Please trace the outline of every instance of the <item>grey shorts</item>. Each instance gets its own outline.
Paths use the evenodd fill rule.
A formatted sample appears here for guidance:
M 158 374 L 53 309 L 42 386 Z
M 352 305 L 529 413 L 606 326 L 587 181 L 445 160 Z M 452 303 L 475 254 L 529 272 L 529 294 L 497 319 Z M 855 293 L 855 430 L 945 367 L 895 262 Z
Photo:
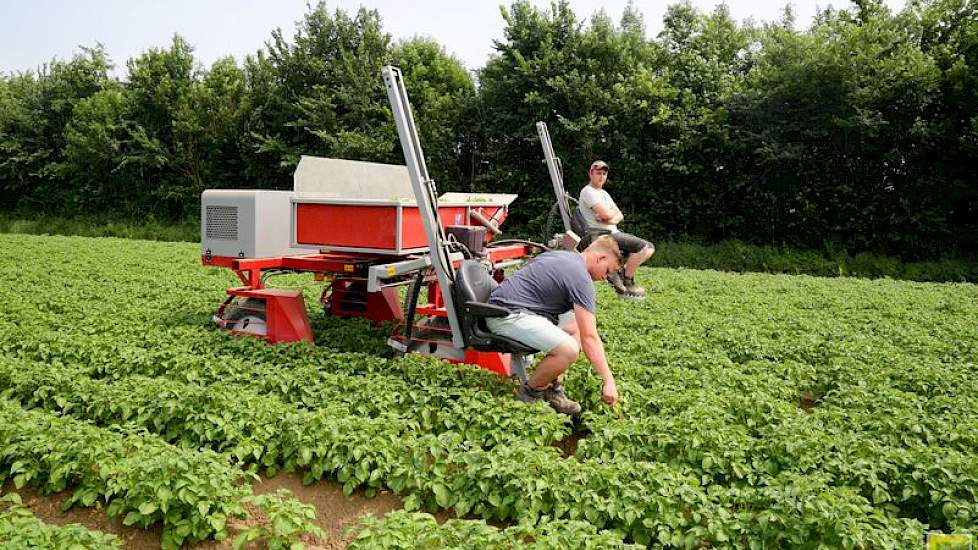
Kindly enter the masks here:
M 551 321 L 542 316 L 525 312 L 512 313 L 506 317 L 486 318 L 486 324 L 491 332 L 501 335 L 543 352 L 548 353 L 562 344 L 566 342 L 576 345 L 575 339 L 567 332 L 561 328 L 574 321 L 574 314 L 572 310 L 559 316 L 558 325 L 554 325 Z
M 654 246 L 651 242 L 631 234 L 620 231 L 611 234 L 617 243 L 621 251 L 625 254 L 631 254 L 639 252 L 645 248 L 651 248 L 654 252 Z
M 611 235 L 615 240 L 621 252 L 625 255 L 636 253 L 646 248 L 650 248 L 654 251 L 654 246 L 651 242 L 626 232 L 619 231 L 612 233 L 605 230 L 588 231 L 588 233 L 582 240 L 578 248 L 580 250 L 584 249 L 600 236 Z

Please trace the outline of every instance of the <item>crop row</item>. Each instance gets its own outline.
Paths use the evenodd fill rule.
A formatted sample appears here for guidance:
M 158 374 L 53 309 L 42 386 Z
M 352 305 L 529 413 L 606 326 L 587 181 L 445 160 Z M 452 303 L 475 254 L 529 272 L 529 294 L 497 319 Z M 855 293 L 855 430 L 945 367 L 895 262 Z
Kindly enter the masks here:
M 348 492 L 356 485 L 365 484 L 374 489 L 380 485 L 379 473 L 393 461 L 401 439 L 416 429 L 417 425 L 386 418 L 372 419 L 349 415 L 339 407 L 305 411 L 259 395 L 229 387 L 198 387 L 160 379 L 132 377 L 116 383 L 88 379 L 68 369 L 18 361 L 6 361 L 0 364 L 0 395 L 20 400 L 24 405 L 57 412 L 102 425 L 119 424 L 128 428 L 146 430 L 189 450 L 205 447 L 227 453 L 241 463 L 261 465 L 270 470 L 305 468 L 307 482 L 334 475 L 348 482 Z
M 763 485 L 711 485 L 684 466 L 620 459 L 581 462 L 574 458 L 563 460 L 555 449 L 543 449 L 529 445 L 502 446 L 487 450 L 468 448 L 456 437 L 442 436 L 418 439 L 411 463 L 394 473 L 388 484 L 397 492 L 407 492 L 406 509 L 454 508 L 457 514 L 471 513 L 487 519 L 506 519 L 533 523 L 543 518 L 587 521 L 599 529 L 611 529 L 643 545 L 655 541 L 666 547 L 688 548 L 704 544 L 751 548 L 782 548 L 817 540 L 830 546 L 865 548 L 903 548 L 918 538 L 923 526 L 916 521 L 891 517 L 849 488 L 831 486 L 826 476 L 785 473 L 767 477 Z
M 685 464 L 712 483 L 757 485 L 782 472 L 827 474 L 831 485 L 852 488 L 869 501 L 900 516 L 920 519 L 932 528 L 953 530 L 971 527 L 978 516 L 978 460 L 973 453 L 978 444 L 978 406 L 970 401 L 943 395 L 924 396 L 895 388 L 879 379 L 886 374 L 860 373 L 842 381 L 818 400 L 805 401 L 787 372 L 781 381 L 769 374 L 779 371 L 779 365 L 756 362 L 749 366 L 734 365 L 687 376 L 693 383 L 684 391 L 661 378 L 656 386 L 644 387 L 625 382 L 621 386 L 628 396 L 621 416 L 589 414 L 588 424 L 593 433 L 579 445 L 576 455 L 582 459 L 602 461 L 613 458 Z M 978 390 L 975 380 L 959 380 L 960 389 Z M 724 382 L 712 383 L 697 378 L 701 374 Z M 751 375 L 738 381 L 737 370 L 747 371 Z M 955 371 L 945 368 L 951 379 Z
M 305 409 L 342 408 L 349 414 L 371 417 L 384 417 L 417 424 L 417 429 L 434 433 L 455 431 L 488 447 L 516 438 L 532 440 L 544 445 L 564 438 L 570 430 L 561 418 L 540 410 L 529 409 L 512 399 L 511 386 L 474 367 L 454 367 L 427 358 L 409 357 L 390 360 L 351 353 L 330 354 L 313 362 L 308 357 L 296 364 L 270 363 L 224 357 L 215 359 L 204 353 L 187 354 L 181 350 L 163 346 L 151 351 L 103 337 L 68 335 L 54 331 L 30 330 L 21 328 L 24 338 L 12 329 L 0 342 L 0 352 L 47 364 L 53 362 L 82 366 L 84 374 L 98 378 L 123 380 L 134 376 L 163 378 L 199 386 L 215 385 L 231 391 L 265 395 Z M 263 351 L 264 343 L 247 340 L 240 356 L 249 356 Z
M 16 398 L 33 407 L 55 410 L 104 425 L 125 423 L 157 433 L 170 442 L 191 448 L 205 446 L 217 451 L 228 451 L 240 461 L 291 470 L 298 466 L 309 467 L 309 481 L 354 467 L 363 468 L 364 457 L 350 458 L 349 449 L 364 448 L 364 440 L 397 441 L 407 434 L 417 433 L 442 417 L 440 424 L 446 431 L 453 419 L 447 416 L 455 411 L 421 411 L 417 417 L 389 415 L 373 418 L 352 414 L 344 404 L 328 404 L 313 410 L 298 408 L 267 395 L 261 395 L 253 388 L 222 384 L 200 386 L 163 378 L 132 376 L 115 381 L 89 379 L 83 369 L 43 364 L 8 358 L 0 362 L 0 394 Z M 546 443 L 567 428 L 561 419 L 507 399 L 487 422 L 508 414 L 516 422 L 519 413 L 534 411 L 545 419 L 527 439 Z M 463 436 L 477 444 L 510 440 L 523 435 L 483 427 L 483 432 L 474 433 L 470 423 Z M 317 445 L 307 445 L 314 439 Z
M 33 548 L 63 548 L 71 550 L 114 550 L 121 547 L 121 541 L 113 535 L 91 530 L 76 524 L 62 526 L 46 524 L 35 516 L 23 505 L 18 493 L 10 493 L 0 497 L 0 539 L 7 550 L 25 550 Z
M 459 549 L 513 550 L 520 548 L 535 550 L 546 550 L 556 548 L 572 548 L 582 550 L 644 548 L 639 545 L 623 544 L 620 535 L 610 532 L 598 532 L 594 526 L 582 521 L 551 521 L 536 525 L 518 525 L 504 529 L 500 529 L 487 525 L 483 520 L 470 520 L 452 519 L 440 524 L 429 514 L 417 512 L 394 511 L 379 519 L 367 515 L 357 527 L 358 536 L 349 546 L 350 550 L 413 550 L 419 548 Z
M 179 547 L 183 542 L 226 538 L 228 519 L 248 517 L 241 500 L 251 494 L 245 471 L 229 466 L 224 456 L 208 451 L 195 451 L 177 448 L 146 434 L 118 433 L 46 412 L 23 409 L 15 402 L 0 398 L 0 485 L 9 479 L 19 488 L 29 484 L 46 494 L 73 488 L 73 494 L 63 503 L 66 508 L 76 504 L 92 506 L 99 502 L 108 504 L 107 513 L 111 516 L 122 516 L 124 524 L 145 527 L 158 522 L 162 523 L 162 546 L 167 549 Z

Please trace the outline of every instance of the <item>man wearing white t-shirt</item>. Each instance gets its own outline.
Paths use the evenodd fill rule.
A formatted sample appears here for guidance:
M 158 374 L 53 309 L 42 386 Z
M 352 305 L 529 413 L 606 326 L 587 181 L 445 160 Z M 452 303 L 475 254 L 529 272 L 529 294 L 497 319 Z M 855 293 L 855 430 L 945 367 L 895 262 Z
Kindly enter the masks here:
M 623 253 L 627 254 L 627 260 L 624 267 L 619 271 L 609 275 L 608 280 L 621 298 L 641 299 L 645 297 L 645 290 L 634 282 L 634 276 L 637 268 L 654 254 L 655 248 L 651 242 L 618 230 L 617 224 L 622 222 L 624 216 L 608 192 L 603 189 L 607 179 L 609 169 L 606 162 L 599 160 L 592 162 L 589 171 L 589 183 L 581 190 L 579 198 L 579 207 L 588 225 L 590 237 L 608 233 L 615 239 Z

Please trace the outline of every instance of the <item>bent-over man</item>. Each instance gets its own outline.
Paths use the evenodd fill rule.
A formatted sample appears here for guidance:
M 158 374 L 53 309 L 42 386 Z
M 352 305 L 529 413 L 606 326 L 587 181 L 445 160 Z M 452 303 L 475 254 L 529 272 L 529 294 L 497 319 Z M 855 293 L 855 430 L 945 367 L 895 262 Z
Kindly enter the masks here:
M 622 257 L 618 245 L 609 235 L 598 238 L 582 252 L 562 250 L 549 252 L 540 255 L 506 279 L 490 294 L 489 303 L 509 309 L 512 313 L 506 317 L 486 319 L 489 330 L 546 353 L 527 382 L 518 389 L 517 398 L 525 402 L 546 401 L 559 413 L 577 415 L 582 407 L 565 395 L 560 378 L 577 359 L 581 348 L 603 382 L 602 399 L 611 406 L 618 401 L 618 395 L 614 377 L 607 362 L 602 341 L 596 329 L 596 298 L 594 281 L 599 281 L 620 268 Z

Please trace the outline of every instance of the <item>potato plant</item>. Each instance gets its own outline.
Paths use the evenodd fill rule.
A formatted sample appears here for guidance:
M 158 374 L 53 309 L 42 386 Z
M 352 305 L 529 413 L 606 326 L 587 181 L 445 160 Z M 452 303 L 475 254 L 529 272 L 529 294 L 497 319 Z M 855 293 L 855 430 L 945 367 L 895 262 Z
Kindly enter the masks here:
M 116 550 L 121 548 L 121 541 L 114 535 L 91 530 L 77 524 L 71 524 L 62 526 L 48 524 L 35 517 L 23 504 L 18 493 L 9 493 L 0 497 L 0 539 L 7 550 L 26 550 L 36 548 L 64 548 L 72 550 Z
M 600 385 L 583 358 L 566 377 L 568 393 L 582 402 L 585 413 L 574 427 L 543 405 L 526 406 L 511 399 L 512 386 L 484 371 L 416 356 L 399 357 L 384 345 L 387 328 L 375 329 L 363 321 L 322 318 L 317 305 L 320 284 L 298 275 L 271 279 L 273 285 L 303 288 L 317 345 L 267 345 L 256 339 L 222 334 L 209 318 L 235 279 L 228 271 L 200 267 L 195 245 L 100 239 L 0 235 L 0 393 L 5 420 L 0 475 L 40 487 L 72 487 L 82 504 L 106 498 L 139 525 L 162 521 L 171 543 L 224 536 L 210 519 L 214 513 L 233 514 L 245 497 L 239 484 L 254 472 L 299 471 L 307 481 L 338 479 L 347 491 L 389 489 L 402 496 L 408 511 L 363 523 L 359 548 L 418 538 L 463 547 L 466 536 L 486 547 L 509 547 L 513 540 L 576 541 L 568 544 L 646 545 L 659 548 L 912 548 L 926 531 L 970 532 L 978 521 L 978 323 L 978 286 L 650 268 L 639 275 L 655 291 L 643 302 L 621 302 L 600 285 L 598 320 L 623 401 L 614 411 L 600 404 Z M 214 470 L 206 511 L 190 499 L 170 521 L 160 511 L 164 500 L 143 478 L 169 458 Z M 81 466 L 121 445 L 152 450 L 124 456 L 132 475 L 96 479 Z M 421 513 L 441 511 L 515 525 L 504 530 L 464 521 L 438 526 Z M 554 445 L 573 432 L 580 442 L 567 459 Z M 296 514 L 290 526 L 309 521 L 297 507 L 284 501 L 275 513 Z M 75 438 L 98 443 L 83 454 Z

